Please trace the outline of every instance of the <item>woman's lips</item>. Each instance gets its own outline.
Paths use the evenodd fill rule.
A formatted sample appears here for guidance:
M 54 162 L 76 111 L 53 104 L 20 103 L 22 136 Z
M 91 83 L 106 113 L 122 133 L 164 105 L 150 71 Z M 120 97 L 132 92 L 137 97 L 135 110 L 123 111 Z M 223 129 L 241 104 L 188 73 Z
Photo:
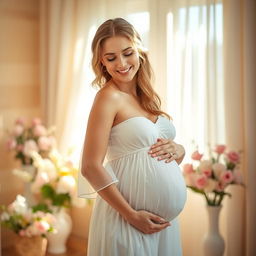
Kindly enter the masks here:
M 130 71 L 131 67 L 130 65 L 130 67 L 122 70 L 118 70 L 117 72 L 121 74 L 126 74 Z

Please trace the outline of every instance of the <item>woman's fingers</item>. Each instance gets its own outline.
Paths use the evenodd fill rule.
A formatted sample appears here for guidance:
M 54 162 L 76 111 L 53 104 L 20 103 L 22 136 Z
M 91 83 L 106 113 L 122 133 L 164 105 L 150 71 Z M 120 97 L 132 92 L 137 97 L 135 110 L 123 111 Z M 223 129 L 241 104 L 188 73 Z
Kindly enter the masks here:
M 159 232 L 164 229 L 171 225 L 168 221 L 167 223 L 159 224 L 153 224 L 152 229 L 152 233 Z
M 158 142 L 151 146 L 150 151 L 149 149 L 149 154 L 153 157 L 159 157 L 158 160 L 161 160 L 172 157 L 171 156 L 170 153 L 176 151 L 175 146 L 176 148 L 176 142 L 175 144 L 172 140 L 164 139 L 158 139 Z
M 157 157 L 158 160 L 165 160 L 166 163 L 168 163 L 174 160 L 178 160 L 185 156 L 185 150 L 183 146 L 179 144 L 176 143 L 170 139 L 167 139 L 159 138 L 156 143 L 152 145 L 148 153 L 152 156 L 150 157 Z
M 151 234 L 157 232 L 158 232 L 169 226 L 171 224 L 164 219 L 156 215 L 146 211 L 142 210 L 137 212 L 135 219 L 134 219 L 129 223 L 132 225 L 137 229 L 146 234 Z
M 149 213 L 149 215 L 152 222 L 153 220 L 153 222 L 158 224 L 162 224 L 167 222 L 168 221 L 163 218 L 159 216 L 152 213 Z

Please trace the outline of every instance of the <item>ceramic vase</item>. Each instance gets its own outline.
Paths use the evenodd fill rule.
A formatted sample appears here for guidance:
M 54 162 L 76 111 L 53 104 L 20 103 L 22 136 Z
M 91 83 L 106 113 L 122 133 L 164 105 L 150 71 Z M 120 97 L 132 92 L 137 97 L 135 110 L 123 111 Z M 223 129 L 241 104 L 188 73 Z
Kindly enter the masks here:
M 24 182 L 24 197 L 25 197 L 28 204 L 28 206 L 32 206 L 36 204 L 36 200 L 31 190 L 31 182 Z M 34 177 L 36 172 L 36 168 L 32 165 L 22 165 L 22 169 L 23 171 L 28 173 L 31 177 Z
M 219 231 L 219 216 L 222 206 L 207 206 L 208 217 L 209 225 L 208 231 L 204 238 L 203 243 L 204 255 L 207 256 L 223 256 L 225 248 L 225 245 L 224 240 Z
M 66 247 L 67 240 L 71 232 L 72 226 L 72 220 L 70 216 L 64 208 L 62 208 L 58 211 L 55 211 L 54 215 L 56 219 L 56 220 L 53 225 L 53 227 L 56 231 L 53 233 L 49 233 L 47 234 L 48 246 L 47 250 L 49 253 L 56 254 L 65 253 L 67 250 L 67 245 Z

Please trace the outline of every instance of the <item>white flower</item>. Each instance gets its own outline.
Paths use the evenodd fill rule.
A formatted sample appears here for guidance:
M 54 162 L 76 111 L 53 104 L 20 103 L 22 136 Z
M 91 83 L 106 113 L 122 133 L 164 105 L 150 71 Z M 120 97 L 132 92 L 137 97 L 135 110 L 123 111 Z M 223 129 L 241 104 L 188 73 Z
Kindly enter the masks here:
M 44 217 L 44 218 L 50 225 L 54 225 L 56 222 L 56 218 L 53 214 L 49 213 L 46 213 Z
M 38 168 L 43 165 L 43 160 L 39 153 L 35 151 L 32 151 L 30 155 L 33 160 L 33 165 L 37 168 Z
M 42 137 L 39 137 L 38 141 L 38 145 L 40 149 L 41 150 L 48 151 L 51 147 L 51 141 L 48 137 L 44 136 L 40 136 Z
M 41 166 L 38 168 L 39 172 L 46 172 L 48 176 L 50 181 L 56 179 L 57 177 L 57 173 L 56 168 L 52 161 L 48 159 L 43 159 L 42 166 Z
M 212 167 L 212 162 L 209 160 L 203 160 L 200 162 L 199 169 L 202 173 L 204 170 L 210 170 Z
M 215 178 L 219 178 L 221 174 L 225 171 L 226 171 L 226 168 L 224 164 L 218 163 L 214 163 L 212 166 L 213 171 L 215 176 L 217 177 Z
M 16 212 L 19 214 L 25 215 L 28 210 L 28 208 L 25 197 L 21 196 L 22 195 L 18 195 L 17 194 L 16 199 L 11 205 L 11 208 Z
M 58 185 L 57 183 L 57 187 L 56 189 L 57 193 L 69 193 L 74 194 L 75 192 L 76 186 L 76 182 L 73 176 L 69 175 L 65 175 L 67 176 L 62 176 L 59 180 Z
M 49 177 L 47 173 L 43 171 L 38 171 L 37 175 L 36 176 L 34 181 L 31 186 L 31 190 L 33 193 L 37 193 L 39 192 L 41 187 L 45 184 L 49 182 Z
M 24 155 L 29 156 L 29 158 L 34 151 L 38 152 L 38 147 L 35 141 L 33 140 L 29 140 L 24 143 L 24 147 L 23 151 Z
M 213 189 L 214 191 L 217 185 L 217 181 L 216 181 L 212 179 L 208 179 L 208 182 L 205 188 L 204 189 L 205 192 L 208 193 L 213 192 Z

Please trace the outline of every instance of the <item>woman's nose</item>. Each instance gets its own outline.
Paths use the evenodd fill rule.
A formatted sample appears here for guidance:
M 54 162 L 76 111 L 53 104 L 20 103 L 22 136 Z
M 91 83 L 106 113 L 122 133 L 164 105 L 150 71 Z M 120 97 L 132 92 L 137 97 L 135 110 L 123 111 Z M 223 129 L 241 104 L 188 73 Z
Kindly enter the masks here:
M 125 67 L 126 63 L 126 61 L 124 57 L 122 55 L 119 59 L 118 57 L 118 67 Z

